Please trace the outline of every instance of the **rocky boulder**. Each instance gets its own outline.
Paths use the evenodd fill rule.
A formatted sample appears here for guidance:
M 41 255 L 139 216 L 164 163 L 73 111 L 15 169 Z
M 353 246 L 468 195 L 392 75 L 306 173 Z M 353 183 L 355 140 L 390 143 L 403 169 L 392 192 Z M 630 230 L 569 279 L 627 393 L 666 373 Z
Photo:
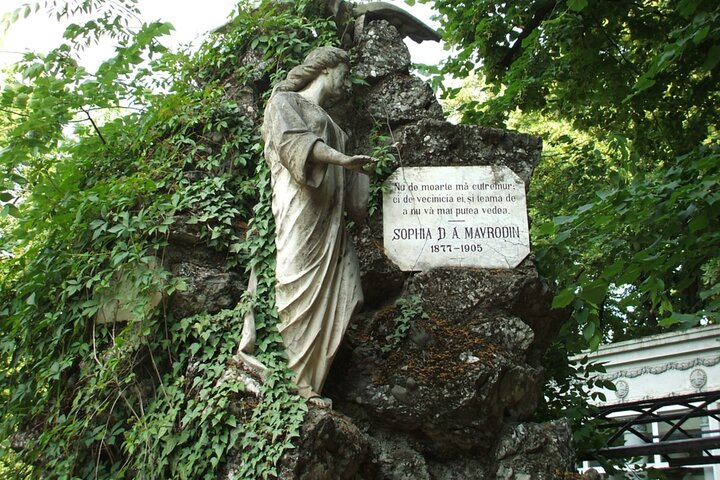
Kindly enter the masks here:
M 393 128 L 405 124 L 423 119 L 430 118 L 437 120 L 443 120 L 442 108 L 435 97 L 431 87 L 425 82 L 416 77 L 408 75 L 396 75 L 384 79 L 372 88 L 366 98 L 368 113 L 376 120 Z
M 527 419 L 534 413 L 539 398 L 542 381 L 542 369 L 526 362 L 534 340 L 533 330 L 518 317 L 501 310 L 476 310 L 461 317 L 443 314 L 443 306 L 454 299 L 443 298 L 439 303 L 429 295 L 420 297 L 426 316 L 405 318 L 401 308 L 393 305 L 360 317 L 347 336 L 346 348 L 336 361 L 328 389 L 340 410 L 386 428 L 408 432 L 425 439 L 428 451 L 436 455 L 446 455 L 492 448 L 496 438 L 506 422 Z M 476 294 L 484 288 L 499 294 L 504 285 L 491 279 L 465 291 L 466 298 Z M 410 291 L 423 290 L 415 286 L 422 276 L 410 279 Z
M 224 309 L 231 309 L 235 307 L 245 289 L 246 281 L 236 272 L 227 268 L 224 255 L 205 246 L 201 240 L 197 231 L 197 225 L 187 223 L 181 218 L 173 227 L 170 237 L 170 244 L 161 254 L 163 266 L 175 276 L 184 282 L 185 288 L 174 292 L 167 301 L 168 308 L 175 318 L 183 318 L 205 312 L 212 314 Z
M 509 427 L 500 439 L 495 451 L 496 469 L 496 480 L 554 480 L 560 478 L 566 478 L 566 474 L 574 471 L 574 453 L 572 449 L 572 434 L 568 420 L 563 419 L 542 424 L 521 424 Z
M 361 271 L 366 308 L 353 319 L 322 392 L 333 400 L 335 411 L 310 409 L 295 450 L 285 455 L 280 466 L 280 479 L 463 479 L 496 480 L 546 479 L 572 468 L 572 440 L 567 423 L 529 424 L 541 397 L 544 378 L 540 360 L 568 313 L 551 310 L 552 290 L 538 272 L 530 256 L 514 269 L 437 268 L 421 272 L 402 271 L 386 256 L 383 246 L 382 212 L 380 208 L 366 223 L 356 224 L 352 230 Z M 528 185 L 541 153 L 542 139 L 531 135 L 478 126 L 456 125 L 443 121 L 442 110 L 429 85 L 410 73 L 410 55 L 402 39 L 402 26 L 393 25 L 378 13 L 363 13 L 356 21 L 346 18 L 351 10 L 338 1 L 316 3 L 342 20 L 344 41 L 353 36 L 353 74 L 367 83 L 355 89 L 353 98 L 329 111 L 350 136 L 349 153 L 370 153 L 378 137 L 389 138 L 396 163 L 389 168 L 424 166 L 507 166 Z M 190 290 L 196 298 L 214 296 L 220 303 L 241 293 L 229 287 L 235 280 L 224 276 L 219 288 L 210 287 L 228 271 L 203 277 L 203 265 L 189 265 L 180 257 L 172 267 L 189 279 Z M 256 97 L 238 89 L 233 95 L 239 99 Z M 376 12 L 385 6 L 372 2 Z
M 472 125 L 456 125 L 446 122 L 428 118 L 406 127 L 399 136 L 397 148 L 403 160 L 403 166 L 427 166 L 450 165 L 456 166 L 471 165 L 506 165 L 526 183 L 526 189 L 535 166 L 540 159 L 542 147 L 542 140 L 535 136 L 509 131 Z
M 291 480 L 377 480 L 381 479 L 379 466 L 372 451 L 370 439 L 355 426 L 351 420 L 340 414 L 331 410 L 313 408 L 308 412 L 300 433 L 300 442 L 294 450 L 283 456 L 278 470 L 279 478 Z
M 353 72 L 362 79 L 372 84 L 383 78 L 393 74 L 408 74 L 410 65 L 410 55 L 409 51 L 403 42 L 401 36 L 395 27 L 385 20 L 375 20 L 366 25 L 356 24 L 355 37 L 355 47 L 358 60 Z

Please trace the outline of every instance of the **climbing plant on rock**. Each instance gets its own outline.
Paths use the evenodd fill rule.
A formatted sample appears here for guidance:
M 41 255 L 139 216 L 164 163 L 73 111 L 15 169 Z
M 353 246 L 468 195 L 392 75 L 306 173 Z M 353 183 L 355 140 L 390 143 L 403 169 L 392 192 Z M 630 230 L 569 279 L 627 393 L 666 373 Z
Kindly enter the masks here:
M 128 28 L 135 2 L 114 2 L 123 8 L 107 9 L 103 2 L 85 1 L 71 3 L 96 16 L 93 22 L 68 27 L 64 43 L 46 55 L 29 54 L 10 72 L 0 98 L 0 135 L 5 146 L 0 152 L 0 330 L 0 438 L 0 473 L 13 478 L 36 478 L 48 473 L 54 478 L 215 478 L 232 455 L 241 459 L 236 478 L 271 478 L 277 461 L 297 433 L 305 407 L 291 391 L 276 329 L 273 295 L 273 229 L 268 196 L 269 175 L 263 163 L 257 121 L 240 100 L 242 87 L 255 86 L 260 95 L 316 46 L 336 42 L 333 22 L 308 13 L 306 2 L 281 3 L 261 2 L 253 9 L 241 3 L 222 35 L 211 36 L 197 52 L 167 52 L 159 40 L 172 26 L 153 22 L 134 32 Z M 205 245 L 225 255 L 227 268 L 242 271 L 253 266 L 260 275 L 257 299 L 253 303 L 258 321 L 258 357 L 272 369 L 258 405 L 242 399 L 243 384 L 224 376 L 240 337 L 244 302 L 237 309 L 176 319 L 160 308 L 150 309 L 157 294 L 167 297 L 184 288 L 183 281 L 160 268 L 171 234 L 181 224 L 193 225 Z M 79 64 L 82 45 L 95 41 L 97 35 L 107 35 L 119 41 L 115 56 L 92 73 Z M 137 322 L 98 323 L 95 316 L 114 301 L 128 302 L 127 290 L 117 287 L 119 280 L 132 292 L 131 310 Z M 249 220 L 251 234 L 245 237 L 237 226 Z

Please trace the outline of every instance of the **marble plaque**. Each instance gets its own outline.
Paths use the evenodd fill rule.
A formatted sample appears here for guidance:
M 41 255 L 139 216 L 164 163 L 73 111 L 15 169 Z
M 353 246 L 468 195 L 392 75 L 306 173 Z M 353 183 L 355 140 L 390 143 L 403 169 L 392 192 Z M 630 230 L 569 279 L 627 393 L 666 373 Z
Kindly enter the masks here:
M 503 166 L 462 166 L 458 167 L 418 167 L 400 168 L 387 179 L 383 199 L 383 228 L 384 246 L 387 256 L 404 271 L 421 271 L 438 266 L 514 269 L 529 253 L 529 233 L 524 182 L 508 168 Z

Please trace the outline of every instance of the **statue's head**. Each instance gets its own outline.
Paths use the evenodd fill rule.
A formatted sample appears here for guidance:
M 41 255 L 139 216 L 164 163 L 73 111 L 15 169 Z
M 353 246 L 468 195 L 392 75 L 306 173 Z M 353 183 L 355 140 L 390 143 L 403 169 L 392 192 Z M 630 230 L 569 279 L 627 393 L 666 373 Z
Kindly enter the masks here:
M 274 92 L 283 91 L 298 92 L 302 90 L 316 79 L 326 70 L 342 65 L 349 66 L 349 55 L 343 50 L 335 47 L 327 46 L 317 48 L 309 53 L 302 64 L 294 68 L 288 73 L 287 78 L 275 87 Z

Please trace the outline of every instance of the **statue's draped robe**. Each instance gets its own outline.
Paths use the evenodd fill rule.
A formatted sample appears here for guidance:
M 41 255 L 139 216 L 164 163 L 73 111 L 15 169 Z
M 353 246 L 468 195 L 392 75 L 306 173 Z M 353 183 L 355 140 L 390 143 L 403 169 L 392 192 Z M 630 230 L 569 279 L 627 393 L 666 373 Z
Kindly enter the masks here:
M 296 381 L 303 396 L 319 394 L 352 314 L 359 308 L 363 300 L 357 259 L 352 244 L 344 227 L 344 210 L 362 208 L 363 193 L 354 188 L 358 174 L 336 165 L 311 162 L 309 157 L 315 143 L 319 141 L 343 153 L 347 136 L 321 107 L 292 92 L 277 92 L 269 101 L 265 111 L 263 134 L 265 141 L 265 157 L 271 169 L 273 189 L 272 208 L 276 223 L 277 266 L 276 300 L 280 321 L 279 327 L 289 358 L 289 365 L 296 373 Z

